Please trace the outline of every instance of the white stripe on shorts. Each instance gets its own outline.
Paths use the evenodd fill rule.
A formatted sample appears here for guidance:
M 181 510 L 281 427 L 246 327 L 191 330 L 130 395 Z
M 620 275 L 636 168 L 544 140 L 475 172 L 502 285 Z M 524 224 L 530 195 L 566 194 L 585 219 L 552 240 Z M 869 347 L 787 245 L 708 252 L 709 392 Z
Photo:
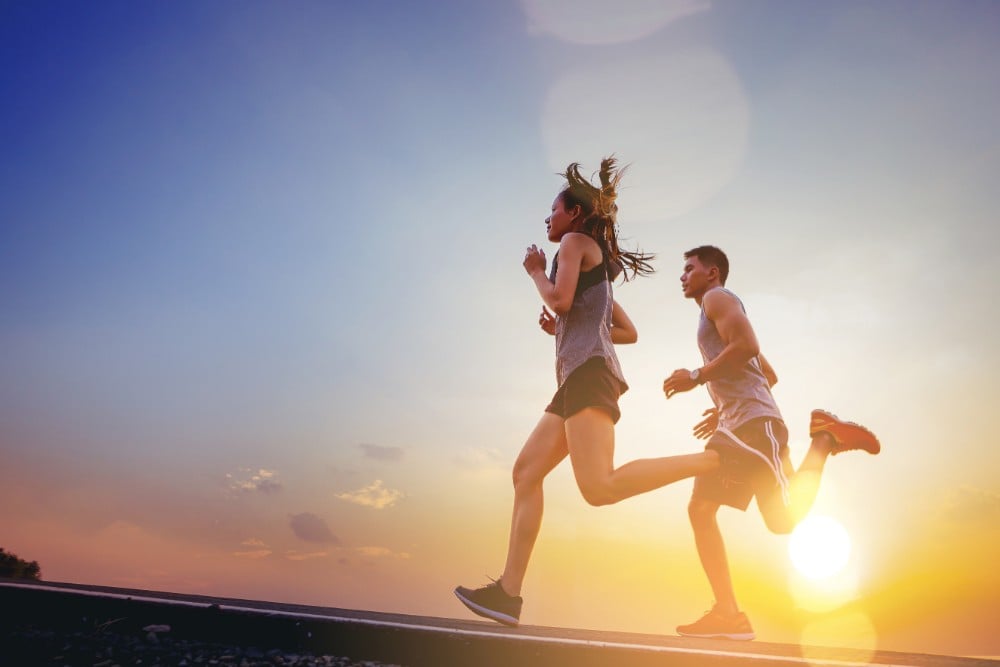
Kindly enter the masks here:
M 789 481 L 784 471 L 780 455 L 780 446 L 774 434 L 772 423 L 769 419 L 765 424 L 765 431 L 771 441 L 772 447 L 773 470 L 775 470 L 779 484 L 781 488 L 783 504 L 787 507 L 790 503 L 789 492 Z
M 737 446 L 758 457 L 766 463 L 774 475 L 781 489 L 783 505 L 789 506 L 788 482 L 783 470 L 780 457 L 780 447 L 773 433 L 771 422 L 767 421 L 765 425 L 765 432 L 771 442 L 772 448 L 771 460 L 759 451 L 745 443 L 727 428 L 719 427 L 717 431 L 728 437 Z

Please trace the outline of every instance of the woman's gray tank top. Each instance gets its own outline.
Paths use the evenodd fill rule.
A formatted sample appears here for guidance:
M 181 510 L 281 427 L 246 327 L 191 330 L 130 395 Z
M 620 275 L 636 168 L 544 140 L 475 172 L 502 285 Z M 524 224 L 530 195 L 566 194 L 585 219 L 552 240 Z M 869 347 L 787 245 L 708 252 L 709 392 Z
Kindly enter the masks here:
M 602 357 L 610 371 L 621 382 L 623 394 L 627 387 L 611 338 L 613 299 L 612 281 L 623 271 L 617 263 L 610 261 L 607 252 L 602 249 L 603 263 L 580 274 L 572 305 L 567 315 L 556 317 L 556 372 L 558 385 L 562 386 L 568 376 L 586 361 L 594 357 Z M 558 252 L 553 260 L 550 278 L 555 283 L 558 266 Z

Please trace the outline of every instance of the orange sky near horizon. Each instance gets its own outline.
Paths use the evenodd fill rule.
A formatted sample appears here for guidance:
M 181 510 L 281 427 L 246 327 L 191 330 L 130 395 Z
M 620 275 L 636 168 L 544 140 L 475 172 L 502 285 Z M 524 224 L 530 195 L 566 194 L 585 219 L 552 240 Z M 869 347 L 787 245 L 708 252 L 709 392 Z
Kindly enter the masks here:
M 368 511 L 359 521 L 382 538 L 378 544 L 305 545 L 265 534 L 223 546 L 156 533 L 124 519 L 102 524 L 101 493 L 95 489 L 63 489 L 77 500 L 72 513 L 59 497 L 47 507 L 36 478 L 30 485 L 5 474 L 0 475 L 3 505 L 27 510 L 3 521 L 5 545 L 22 557 L 41 560 L 43 578 L 48 580 L 449 617 L 467 617 L 450 593 L 455 582 L 476 582 L 504 549 L 506 525 L 483 522 L 505 512 L 511 493 L 501 479 L 472 479 L 462 512 L 441 497 L 418 510 L 399 507 Z M 752 506 L 747 516 L 725 511 L 719 518 L 727 539 L 741 605 L 752 611 L 760 640 L 974 656 L 998 656 L 995 623 L 1000 607 L 993 587 L 997 528 L 987 515 L 959 520 L 946 512 L 892 524 L 897 535 L 865 535 L 865 522 L 839 516 L 852 537 L 856 592 L 823 591 L 824 581 L 805 586 L 813 593 L 797 598 L 804 578 L 794 573 L 787 554 L 788 537 L 769 535 Z M 637 499 L 638 512 L 626 505 L 592 509 L 579 498 L 568 471 L 559 470 L 548 488 L 548 515 L 525 586 L 526 604 L 522 621 L 527 624 L 669 634 L 673 626 L 703 612 L 707 591 L 683 514 L 688 482 Z M 168 492 L 151 480 L 136 480 L 152 496 Z M 106 484 L 107 502 L 114 502 L 115 488 Z

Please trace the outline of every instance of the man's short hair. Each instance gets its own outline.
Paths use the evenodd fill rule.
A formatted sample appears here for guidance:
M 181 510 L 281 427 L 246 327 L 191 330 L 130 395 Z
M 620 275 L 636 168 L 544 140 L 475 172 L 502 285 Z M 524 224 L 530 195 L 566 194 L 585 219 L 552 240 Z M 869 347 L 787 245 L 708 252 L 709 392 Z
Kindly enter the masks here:
M 692 257 L 697 257 L 702 264 L 706 266 L 713 266 L 719 269 L 720 284 L 725 285 L 729 272 L 729 260 L 725 253 L 717 247 L 709 245 L 704 245 L 692 249 L 684 253 L 684 258 L 688 259 Z

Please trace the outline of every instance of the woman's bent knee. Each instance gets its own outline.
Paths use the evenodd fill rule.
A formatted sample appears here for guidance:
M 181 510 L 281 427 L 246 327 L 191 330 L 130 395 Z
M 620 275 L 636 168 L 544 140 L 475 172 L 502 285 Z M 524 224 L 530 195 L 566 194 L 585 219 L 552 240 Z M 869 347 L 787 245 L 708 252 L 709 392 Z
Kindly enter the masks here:
M 597 484 L 579 485 L 580 491 L 585 501 L 592 506 L 605 506 L 615 503 L 617 499 L 612 492 L 609 486 Z
M 522 490 L 540 484 L 541 480 L 537 475 L 533 474 L 529 466 L 523 466 L 515 465 L 512 471 L 512 482 L 515 490 Z

